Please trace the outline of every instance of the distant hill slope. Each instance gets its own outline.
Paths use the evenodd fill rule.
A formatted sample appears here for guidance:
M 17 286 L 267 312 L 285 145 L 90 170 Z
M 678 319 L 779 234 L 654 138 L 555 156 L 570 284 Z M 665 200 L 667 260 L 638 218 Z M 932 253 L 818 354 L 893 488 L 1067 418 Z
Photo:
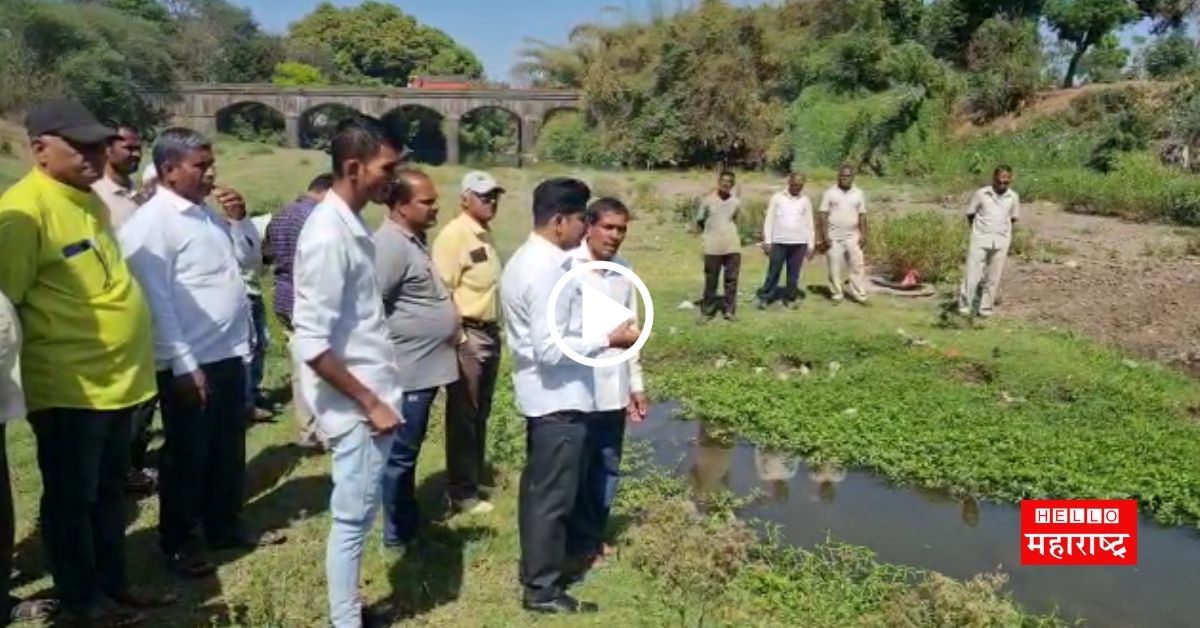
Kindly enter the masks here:
M 1108 84 L 1094 84 L 1076 88 L 1051 90 L 1038 93 L 1035 101 L 1018 112 L 1001 117 L 984 124 L 976 124 L 972 122 L 964 105 L 960 106 L 956 116 L 954 131 L 955 137 L 965 137 L 977 134 L 1000 132 L 1015 132 L 1021 130 L 1037 120 L 1065 111 L 1080 97 L 1092 93 L 1114 89 L 1125 89 L 1132 88 L 1141 91 L 1152 100 L 1165 95 L 1175 84 L 1171 82 L 1141 81 L 1125 81 Z

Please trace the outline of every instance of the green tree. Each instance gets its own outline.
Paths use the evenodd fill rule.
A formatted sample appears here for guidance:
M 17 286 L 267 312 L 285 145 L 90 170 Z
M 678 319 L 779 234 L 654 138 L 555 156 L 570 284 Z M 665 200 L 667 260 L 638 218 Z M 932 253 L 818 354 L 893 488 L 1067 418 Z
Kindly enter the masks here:
M 997 117 L 1017 110 L 1031 98 L 1041 86 L 1044 61 L 1035 23 L 1027 20 L 1010 20 L 995 18 L 984 22 L 970 43 L 968 54 L 968 100 L 976 119 L 980 121 Z
M 286 61 L 276 65 L 271 81 L 274 85 L 285 86 L 313 86 L 328 85 L 328 81 L 319 68 L 295 61 Z
M 264 82 L 270 79 L 277 63 L 283 60 L 283 48 L 279 39 L 262 31 L 248 10 L 234 6 L 226 0 L 165 0 L 174 20 L 171 30 L 172 52 L 177 61 L 180 80 L 204 82 Z
M 988 20 L 999 19 L 1012 21 L 1031 20 L 1036 21 L 1041 15 L 1045 0 L 931 0 L 923 16 L 922 37 L 938 57 L 951 62 L 962 69 L 969 65 L 970 44 Z
M 1146 73 L 1151 77 L 1157 79 L 1165 79 L 1175 77 L 1185 73 L 1197 64 L 1197 54 L 1196 43 L 1189 37 L 1183 29 L 1179 28 L 1171 31 L 1165 35 L 1158 38 L 1146 49 L 1144 65 Z
M 1080 63 L 1079 70 L 1087 75 L 1089 81 L 1093 83 L 1111 83 L 1119 80 L 1129 60 L 1130 54 L 1129 50 L 1121 46 L 1119 38 L 1113 33 L 1109 33 L 1103 39 L 1090 49 Z
M 455 74 L 476 78 L 482 75 L 482 64 L 472 52 L 459 45 L 443 32 L 421 24 L 392 4 L 370 1 L 354 7 L 339 8 L 327 2 L 322 3 L 314 12 L 292 25 L 288 34 L 289 48 L 316 47 L 331 50 L 338 80 L 366 84 L 406 85 L 412 76 L 423 74 Z
M 1062 84 L 1064 88 L 1072 87 L 1081 62 L 1088 50 L 1102 41 L 1117 28 L 1136 20 L 1139 14 L 1137 8 L 1125 0 L 1049 0 L 1045 8 L 1046 18 L 1061 40 L 1068 42 L 1074 47 Z

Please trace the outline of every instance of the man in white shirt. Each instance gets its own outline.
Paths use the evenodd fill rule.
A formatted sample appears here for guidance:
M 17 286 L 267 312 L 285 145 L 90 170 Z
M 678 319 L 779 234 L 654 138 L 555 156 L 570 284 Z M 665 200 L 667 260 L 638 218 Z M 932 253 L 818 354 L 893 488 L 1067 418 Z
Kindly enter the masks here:
M 15 518 L 6 445 L 6 427 L 7 423 L 25 418 L 26 410 L 20 372 L 20 354 L 22 346 L 21 326 L 18 314 L 10 301 L 4 294 L 0 292 L 0 616 L 5 624 L 44 619 L 53 614 L 57 606 L 53 600 L 36 600 L 20 601 L 9 595 L 15 537 Z
M 534 231 L 511 258 L 501 278 L 501 299 L 509 347 L 513 358 L 513 379 L 518 410 L 527 418 L 527 457 L 521 478 L 519 502 L 521 557 L 520 577 L 524 588 L 523 605 L 528 610 L 544 613 L 596 612 L 596 604 L 579 601 L 566 594 L 568 555 L 567 536 L 574 519 L 582 480 L 587 474 L 588 458 L 585 454 L 588 419 L 596 409 L 596 379 L 592 368 L 571 361 L 555 343 L 549 327 L 554 324 L 565 344 L 583 356 L 596 357 L 611 348 L 628 348 L 635 343 L 640 333 L 632 322 L 616 329 L 606 338 L 584 338 L 582 331 L 582 295 L 578 281 L 568 283 L 554 304 L 554 322 L 548 320 L 547 311 L 555 284 L 574 266 L 569 251 L 581 245 L 585 224 L 583 218 L 591 190 L 576 179 L 558 178 L 542 182 L 533 193 Z
M 283 537 L 275 533 L 251 539 L 239 527 L 244 495 L 247 370 L 245 359 L 250 349 L 250 313 L 245 285 L 239 273 L 261 256 L 259 241 L 247 218 L 245 203 L 236 191 L 215 187 L 215 160 L 210 141 L 191 129 L 175 128 L 164 131 L 157 140 L 152 154 L 160 176 L 158 192 L 119 231 L 120 244 L 132 271 L 147 294 L 153 319 L 153 336 L 165 440 L 160 457 L 160 544 L 172 572 L 184 577 L 203 577 L 216 570 L 196 549 L 193 530 L 200 525 L 210 548 L 218 549 L 278 543 Z M 221 216 L 203 200 L 213 192 L 225 215 Z
M 582 488 L 582 535 L 568 541 L 576 546 L 569 548 L 570 555 L 600 558 L 612 555 L 612 547 L 603 542 L 605 531 L 618 486 L 626 419 L 639 422 L 645 418 L 649 410 L 639 358 L 635 356 L 624 363 L 614 366 L 593 369 L 595 381 L 596 412 L 588 422 L 588 443 L 589 469 Z M 616 198 L 602 198 L 591 204 L 586 215 L 587 231 L 584 243 L 571 253 L 577 265 L 597 261 L 610 261 L 630 269 L 630 263 L 617 255 L 626 237 L 630 215 L 628 208 Z M 603 270 L 588 274 L 586 280 L 596 289 L 636 313 L 638 307 L 636 288 L 626 277 L 614 271 Z M 619 355 L 622 349 L 610 349 L 601 354 L 601 359 Z
M 965 212 L 971 230 L 964 278 L 959 298 L 959 314 L 969 316 L 974 310 L 983 318 L 991 316 L 1012 237 L 1012 232 L 1020 214 L 1019 196 L 1011 187 L 1013 176 L 1012 169 L 1005 164 L 995 168 L 992 185 L 981 188 L 972 197 Z
M 844 297 L 844 289 L 848 290 L 851 299 L 861 304 L 867 301 L 864 252 L 868 234 L 866 214 L 867 210 L 864 192 L 854 185 L 855 172 L 853 167 L 846 165 L 839 168 L 837 184 L 825 192 L 816 217 L 818 244 L 818 251 L 827 253 L 829 269 L 830 290 L 835 303 L 840 303 Z M 849 263 L 849 276 L 844 279 L 845 265 Z
M 140 136 L 135 128 L 123 124 L 115 128 L 118 134 L 109 140 L 106 147 L 105 175 L 91 186 L 109 211 L 110 222 L 114 231 L 118 231 L 133 214 L 149 197 L 138 192 L 134 177 L 140 168 L 142 151 Z M 151 426 L 157 405 L 157 398 L 140 405 L 134 411 L 132 417 L 132 434 L 129 472 L 126 483 L 126 491 L 136 495 L 151 495 L 154 491 L 156 480 L 156 471 L 151 468 L 147 454 L 151 439 Z
M 394 348 L 388 336 L 382 297 L 375 269 L 375 247 L 360 213 L 369 202 L 385 203 L 402 153 L 379 122 L 372 119 L 356 119 L 340 128 L 330 144 L 334 177 L 333 186 L 305 222 L 297 242 L 294 271 L 295 300 L 292 316 L 294 331 L 292 346 L 295 362 L 307 365 L 299 374 L 301 391 L 332 454 L 331 526 L 326 551 L 326 570 L 331 623 L 336 628 L 360 628 L 364 623 L 359 586 L 363 547 L 379 508 L 382 471 L 392 440 L 391 432 L 399 426 L 403 393 Z
M 806 182 L 804 174 L 792 173 L 788 177 L 787 188 L 774 194 L 770 199 L 763 226 L 763 252 L 769 256 L 769 265 L 765 281 L 758 293 L 758 309 L 764 309 L 776 300 L 781 300 L 788 308 L 794 308 L 797 299 L 804 296 L 798 285 L 803 263 L 814 240 L 814 223 L 811 201 L 802 193 Z M 778 286 L 779 276 L 786 263 L 786 284 L 781 293 Z

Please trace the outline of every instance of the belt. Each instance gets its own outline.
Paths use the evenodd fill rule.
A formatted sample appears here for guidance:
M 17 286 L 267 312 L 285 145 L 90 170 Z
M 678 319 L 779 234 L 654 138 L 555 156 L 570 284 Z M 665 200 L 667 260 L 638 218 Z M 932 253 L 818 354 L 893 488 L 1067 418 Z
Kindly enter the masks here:
M 498 322 L 492 321 L 484 321 L 476 319 L 464 318 L 462 324 L 464 328 L 479 330 L 489 332 L 498 331 L 499 327 Z

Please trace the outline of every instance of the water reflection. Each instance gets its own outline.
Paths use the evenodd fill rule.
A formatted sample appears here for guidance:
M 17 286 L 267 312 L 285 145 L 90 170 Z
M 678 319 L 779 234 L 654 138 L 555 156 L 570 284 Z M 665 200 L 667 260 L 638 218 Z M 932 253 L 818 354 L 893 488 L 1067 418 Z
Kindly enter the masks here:
M 742 504 L 739 514 L 749 519 L 777 524 L 785 540 L 800 547 L 813 547 L 831 535 L 838 540 L 871 548 L 882 561 L 935 570 L 955 578 L 970 578 L 979 573 L 1000 569 L 1010 576 L 1009 587 L 1016 599 L 1035 612 L 1048 612 L 1056 607 L 1068 621 L 1080 616 L 1090 618 L 1089 625 L 1108 627 L 1141 626 L 1189 628 L 1200 624 L 1200 596 L 1193 594 L 1200 586 L 1200 543 L 1187 530 L 1162 528 L 1144 520 L 1139 527 L 1139 563 L 1137 567 L 1024 567 L 1019 564 L 1019 510 L 1011 505 L 984 502 L 943 491 L 899 487 L 867 472 L 847 469 L 835 464 L 807 464 L 802 458 L 751 444 L 727 429 L 674 419 L 669 408 L 657 407 L 648 420 L 631 428 L 630 439 L 651 443 L 655 460 L 690 477 L 698 502 L 722 492 L 758 498 Z

